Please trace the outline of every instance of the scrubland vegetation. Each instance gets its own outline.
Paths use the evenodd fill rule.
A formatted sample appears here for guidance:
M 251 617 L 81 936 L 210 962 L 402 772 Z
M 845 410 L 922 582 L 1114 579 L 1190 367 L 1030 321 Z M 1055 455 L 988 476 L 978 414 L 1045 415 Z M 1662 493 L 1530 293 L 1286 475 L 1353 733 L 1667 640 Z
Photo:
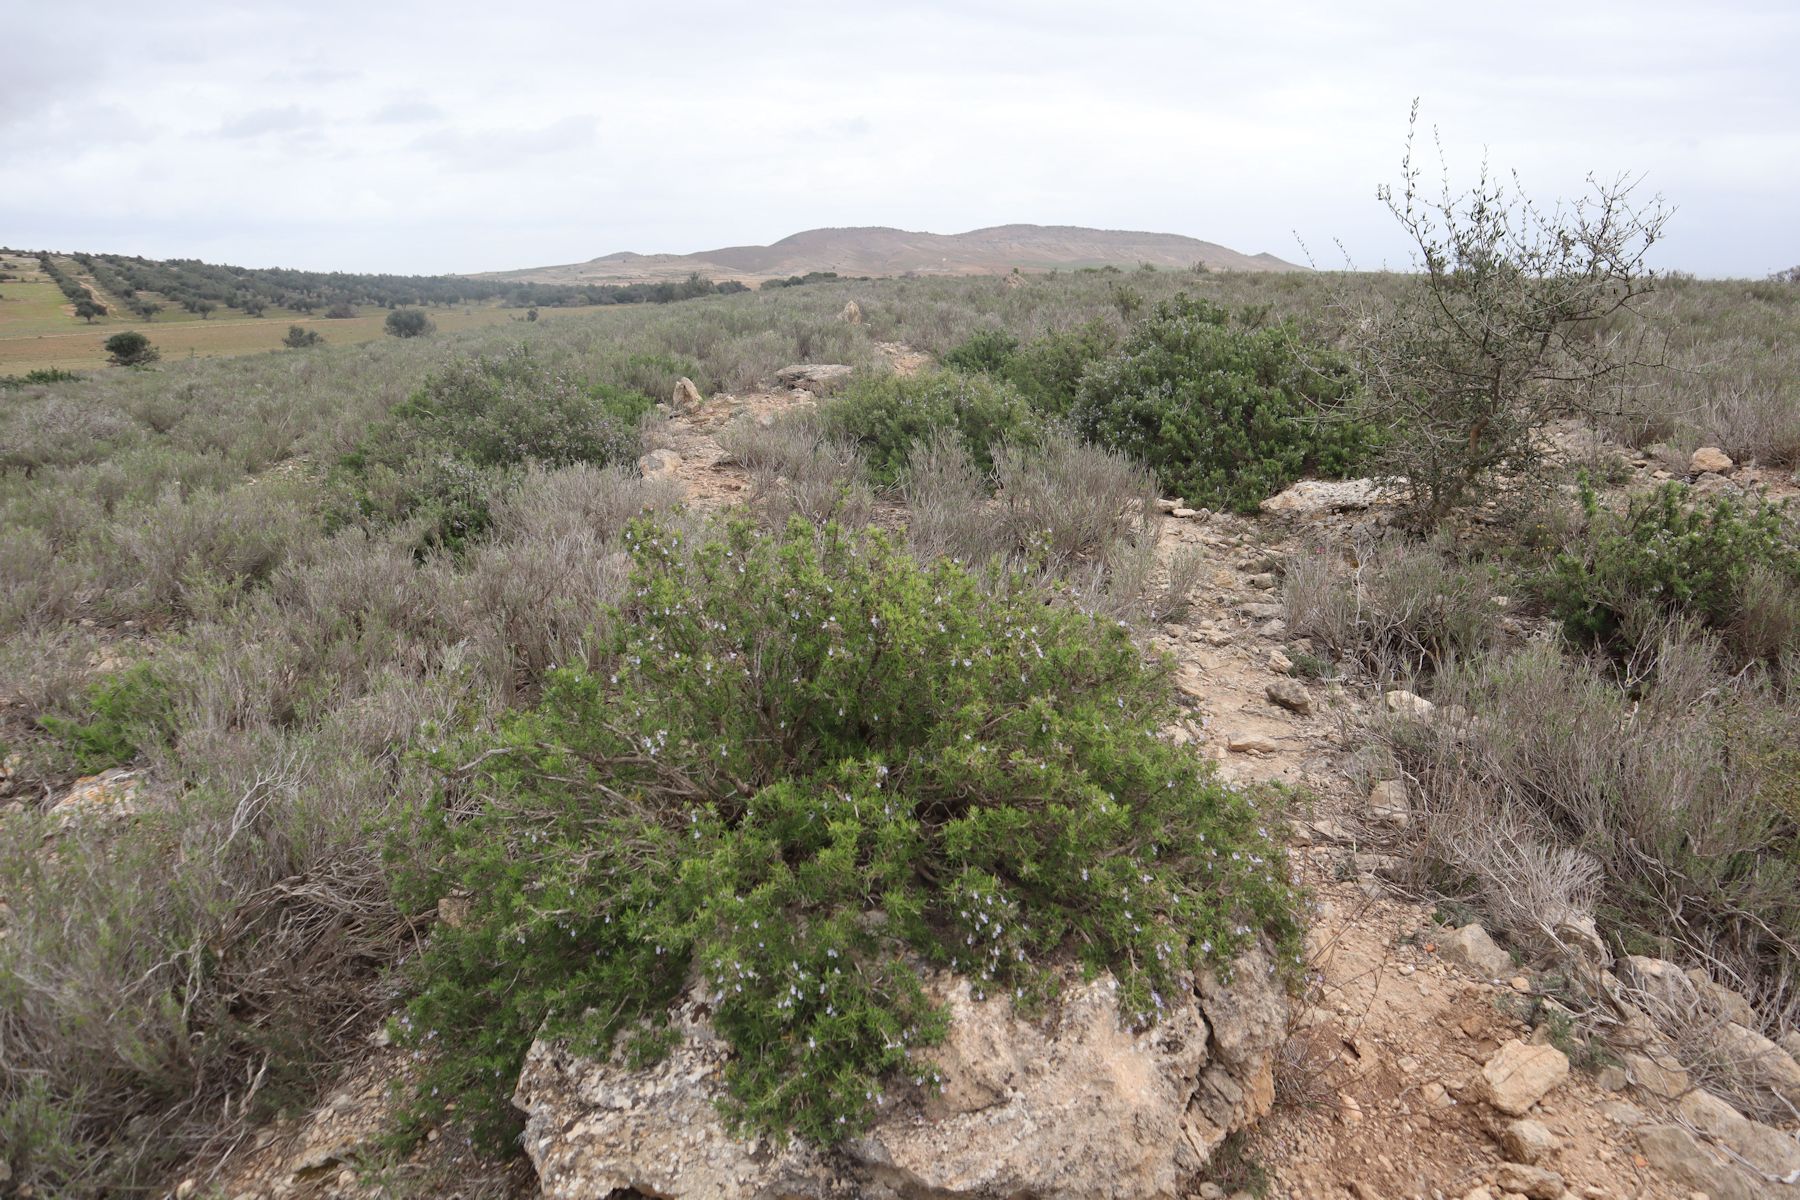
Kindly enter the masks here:
M 15 380 L 0 395 L 0 677 L 10 806 L 0 820 L 0 1145 L 38 1194 L 107 1195 L 154 1187 L 175 1163 L 306 1097 L 394 1013 L 427 1064 L 415 1119 L 437 1121 L 431 1090 L 504 1137 L 509 1074 L 540 1025 L 655 1055 L 661 1012 L 692 968 L 720 992 L 719 1029 L 743 1054 L 730 1082 L 738 1120 L 827 1141 L 855 1129 L 875 1088 L 915 1086 L 905 1066 L 936 1028 L 918 972 L 941 963 L 1030 1005 L 1044 1000 L 1059 960 L 1115 969 L 1132 1019 L 1152 1021 L 1167 981 L 1265 932 L 1290 950 L 1298 933 L 1274 799 L 1224 788 L 1193 752 L 1155 739 L 1170 705 L 1166 673 L 1129 632 L 1179 611 L 1184 588 L 1155 586 L 1156 495 L 1243 511 L 1300 476 L 1390 471 L 1411 430 L 1373 391 L 1346 296 L 1404 303 L 1416 277 L 1094 272 L 1046 278 L 831 282 L 445 335 Z M 1654 334 L 1666 353 L 1607 372 L 1605 388 L 1506 426 L 1503 454 L 1484 442 L 1395 527 L 1317 542 L 1283 567 L 1290 632 L 1356 686 L 1410 685 L 1459 717 L 1383 730 L 1418 797 L 1417 852 L 1429 877 L 1526 943 L 1591 910 L 1621 949 L 1665 948 L 1745 990 L 1772 1031 L 1800 1014 L 1799 541 L 1788 509 L 1684 486 L 1625 499 L 1606 490 L 1618 453 L 1641 452 L 1681 473 L 1693 448 L 1714 444 L 1787 489 L 1800 462 L 1800 287 L 1673 278 L 1605 321 L 1610 332 Z M 653 408 L 684 375 L 706 392 L 750 390 L 791 362 L 850 363 L 860 374 L 814 411 L 767 427 L 740 420 L 720 440 L 751 475 L 743 514 L 708 520 L 633 469 Z M 134 816 L 51 810 L 73 778 L 116 766 L 138 771 Z M 876 341 L 904 341 L 944 364 L 911 379 L 887 372 Z M 1551 417 L 1619 439 L 1592 452 L 1553 451 Z M 868 528 L 889 500 L 903 529 Z

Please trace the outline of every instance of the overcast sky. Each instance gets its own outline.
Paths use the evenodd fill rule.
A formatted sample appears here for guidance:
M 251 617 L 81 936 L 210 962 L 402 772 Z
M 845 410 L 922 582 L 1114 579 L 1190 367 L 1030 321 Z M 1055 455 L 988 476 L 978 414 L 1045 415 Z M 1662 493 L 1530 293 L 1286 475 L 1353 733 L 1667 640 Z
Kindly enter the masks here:
M 770 240 L 817 225 L 884 225 L 946 233 L 1013 221 L 1169 231 L 1300 260 L 1299 235 L 1322 266 L 1341 265 L 1340 240 L 1359 266 L 1406 265 L 1406 251 L 1374 190 L 1397 177 L 1408 106 L 1417 95 L 1464 182 L 1485 153 L 1547 199 L 1580 191 L 1585 173 L 1636 172 L 1676 208 L 1660 263 L 1711 275 L 1759 275 L 1800 262 L 1800 10 L 1797 0 L 1515 0 L 1489 5 L 1388 0 L 1303 2 L 956 0 L 947 3 L 631 0 L 202 2 L 6 0 L 0 44 L 0 242 L 23 248 L 81 249 L 320 269 L 461 272 L 572 262 L 619 250 L 682 252 Z

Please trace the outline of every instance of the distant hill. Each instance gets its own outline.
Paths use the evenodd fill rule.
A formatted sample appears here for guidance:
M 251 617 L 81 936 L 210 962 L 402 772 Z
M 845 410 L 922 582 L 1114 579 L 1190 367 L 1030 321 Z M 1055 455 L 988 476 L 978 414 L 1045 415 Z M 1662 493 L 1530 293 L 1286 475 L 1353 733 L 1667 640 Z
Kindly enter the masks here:
M 1015 223 L 946 236 L 881 227 L 824 228 L 797 233 L 768 246 L 735 246 L 683 255 L 618 252 L 575 264 L 490 273 L 478 277 L 547 284 L 654 281 L 684 278 L 693 273 L 712 279 L 758 280 L 829 271 L 848 276 L 887 276 L 907 274 L 978 275 L 1115 265 L 1129 268 L 1147 262 L 1158 267 L 1182 269 L 1203 263 L 1207 268 L 1249 272 L 1296 271 L 1305 269 L 1266 253 L 1250 256 L 1217 244 L 1180 235 Z

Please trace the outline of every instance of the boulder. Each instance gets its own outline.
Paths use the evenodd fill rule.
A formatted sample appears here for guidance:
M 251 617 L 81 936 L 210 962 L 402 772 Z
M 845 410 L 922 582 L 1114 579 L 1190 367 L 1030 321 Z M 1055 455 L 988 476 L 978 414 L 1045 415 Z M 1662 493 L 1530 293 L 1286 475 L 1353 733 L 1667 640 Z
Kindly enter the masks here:
M 1410 822 L 1411 809 L 1408 791 L 1404 780 L 1391 779 L 1377 781 L 1371 787 L 1367 802 L 1367 811 L 1370 818 L 1378 823 L 1404 829 Z
M 1264 513 L 1300 517 L 1314 517 L 1334 512 L 1365 509 L 1377 502 L 1381 493 L 1380 487 L 1370 478 L 1340 481 L 1303 480 L 1294 484 L 1280 493 L 1261 502 L 1260 507 Z
M 896 1087 L 867 1131 L 832 1150 L 732 1135 L 717 1110 L 729 1049 L 713 1030 L 704 997 L 690 989 L 672 1015 L 678 1043 L 661 1063 L 633 1069 L 621 1055 L 605 1060 L 576 1056 L 561 1044 L 540 1038 L 529 1051 L 513 1102 L 527 1115 L 522 1142 L 549 1200 L 599 1200 L 627 1187 L 656 1197 L 731 1200 L 921 1200 L 1030 1195 L 1046 1200 L 1174 1198 L 1228 1135 L 1266 1112 L 1273 1099 L 1273 1056 L 1284 1032 L 1288 1004 L 1266 952 L 1256 949 L 1236 962 L 1227 985 L 1209 976 L 1167 1001 L 1157 1025 L 1137 1032 L 1120 1020 L 1116 980 L 1070 978 L 1052 1019 L 1033 1021 L 1017 1016 L 1006 998 L 976 999 L 967 980 L 938 972 L 926 985 L 950 1016 L 945 1040 L 925 1053 L 946 1080 L 934 1098 Z
M 1570 1065 L 1566 1056 L 1553 1045 L 1533 1045 L 1515 1039 L 1504 1043 L 1481 1068 L 1483 1095 L 1496 1110 L 1512 1116 L 1521 1116 L 1569 1076 Z
M 1668 1099 L 1678 1098 L 1690 1089 L 1691 1085 L 1690 1073 L 1671 1057 L 1666 1055 L 1655 1056 L 1636 1052 L 1626 1052 L 1621 1057 L 1623 1066 L 1632 1084 L 1652 1094 Z
M 1313 710 L 1313 702 L 1310 694 L 1304 685 L 1293 679 L 1280 679 L 1269 684 L 1266 689 L 1266 695 L 1271 702 L 1280 707 L 1300 715 L 1310 715 Z
M 658 448 L 640 457 L 637 464 L 641 475 L 647 479 L 672 477 L 683 461 L 681 456 L 673 450 Z
M 693 413 L 703 406 L 704 401 L 696 385 L 688 377 L 680 377 L 675 383 L 671 400 L 671 406 L 674 412 L 681 414 Z
M 1695 1089 L 1681 1099 L 1677 1109 L 1683 1121 L 1714 1142 L 1728 1147 L 1760 1172 L 1779 1176 L 1800 1171 L 1800 1143 L 1791 1135 L 1745 1117 L 1723 1099 L 1703 1090 Z
M 1638 1132 L 1639 1147 L 1646 1159 L 1661 1172 L 1684 1185 L 1704 1192 L 1713 1200 L 1758 1200 L 1758 1182 L 1746 1171 L 1713 1154 L 1686 1129 L 1679 1125 L 1663 1124 L 1646 1127 Z
M 1436 704 L 1410 691 L 1399 689 L 1387 691 L 1384 696 L 1384 705 L 1391 714 L 1419 719 L 1429 719 L 1436 712 Z
M 1713 1043 L 1720 1056 L 1749 1083 L 1777 1098 L 1781 1107 L 1800 1109 L 1800 1063 L 1780 1046 L 1758 1032 L 1734 1022 L 1725 1022 L 1716 1030 Z
M 1513 969 L 1512 957 L 1495 943 L 1479 923 L 1471 923 L 1455 930 L 1438 940 L 1438 952 L 1444 959 L 1466 967 L 1482 978 L 1490 980 L 1504 976 Z
M 89 818 L 120 818 L 135 815 L 142 783 L 142 771 L 114 768 L 95 775 L 77 779 L 66 793 L 51 806 L 50 812 L 62 825 Z
M 1631 954 L 1621 959 L 1614 972 L 1620 981 L 1638 992 L 1637 1003 L 1663 1024 L 1691 1020 L 1701 1007 L 1699 990 L 1678 964 L 1666 960 Z
M 1735 465 L 1733 460 L 1718 447 L 1703 447 L 1693 452 L 1689 462 L 1689 471 L 1694 474 L 1723 473 L 1731 471 Z
M 1713 1015 L 1721 1019 L 1753 1028 L 1758 1022 L 1755 1010 L 1746 998 L 1738 992 L 1715 981 L 1703 970 L 1697 967 L 1687 969 L 1684 973 L 1695 986 L 1700 1003 Z

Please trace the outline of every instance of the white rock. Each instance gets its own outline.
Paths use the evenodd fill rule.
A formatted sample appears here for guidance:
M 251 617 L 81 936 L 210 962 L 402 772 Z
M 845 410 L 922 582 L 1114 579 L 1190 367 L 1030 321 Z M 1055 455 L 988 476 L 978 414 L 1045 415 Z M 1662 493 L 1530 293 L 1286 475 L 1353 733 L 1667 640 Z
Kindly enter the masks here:
M 927 1052 L 947 1078 L 935 1098 L 890 1097 L 869 1129 L 834 1152 L 730 1135 L 716 1107 L 730 1050 L 711 1028 L 707 1007 L 690 991 L 673 1015 L 679 1041 L 663 1062 L 642 1068 L 574 1056 L 559 1044 L 539 1040 L 528 1054 L 513 1102 L 528 1116 L 522 1140 L 547 1200 L 597 1200 L 625 1187 L 674 1200 L 844 1200 L 865 1196 L 939 1200 L 1028 1194 L 1047 1200 L 1171 1200 L 1229 1133 L 1266 1112 L 1273 1097 L 1272 1056 L 1284 1033 L 1288 1002 L 1260 949 L 1240 960 L 1227 987 L 1209 978 L 1167 1001 L 1159 1023 L 1140 1034 L 1120 1020 L 1116 984 L 1109 975 L 1085 983 L 1071 979 L 1049 1023 L 1019 1018 L 1006 998 L 974 1000 L 967 981 L 940 974 L 927 980 L 931 994 L 949 1009 L 945 1042 Z
M 1568 1077 L 1570 1067 L 1568 1058 L 1552 1045 L 1533 1045 L 1513 1039 L 1503 1044 L 1481 1068 L 1482 1089 L 1486 1099 L 1497 1110 L 1512 1116 L 1522 1115 Z
M 1733 460 L 1718 447 L 1703 447 L 1695 451 L 1690 458 L 1689 467 L 1691 473 L 1698 474 L 1729 472 L 1735 465 Z
M 1314 516 L 1330 512 L 1366 509 L 1379 499 L 1382 490 L 1372 479 L 1358 479 L 1342 481 L 1303 480 L 1294 484 L 1282 492 L 1261 502 L 1260 508 L 1266 513 L 1294 516 Z
M 1399 689 L 1387 691 L 1384 697 L 1384 704 L 1390 713 L 1422 719 L 1428 719 L 1436 712 L 1436 704 L 1410 691 Z

